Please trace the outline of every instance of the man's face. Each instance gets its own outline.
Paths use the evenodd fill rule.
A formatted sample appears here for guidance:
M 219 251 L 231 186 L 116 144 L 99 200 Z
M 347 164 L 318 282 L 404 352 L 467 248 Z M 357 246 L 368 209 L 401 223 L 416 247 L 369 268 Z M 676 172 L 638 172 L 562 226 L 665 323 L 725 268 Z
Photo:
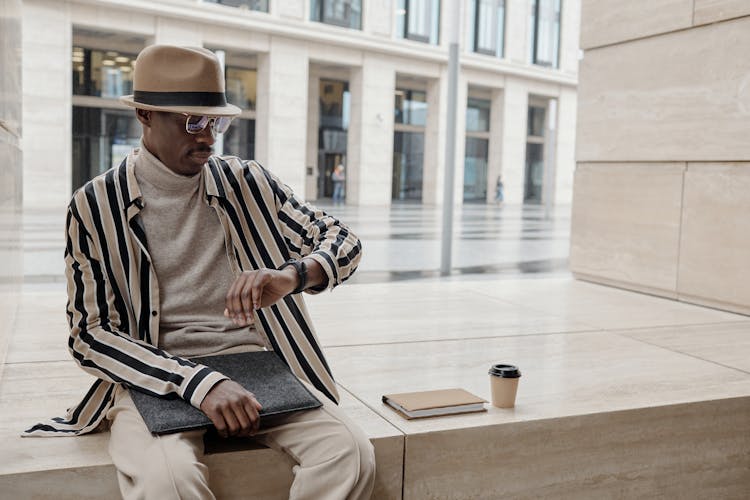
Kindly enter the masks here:
M 185 128 L 186 116 L 178 113 L 137 110 L 137 117 L 143 126 L 143 138 L 145 147 L 175 173 L 188 176 L 197 174 L 213 152 L 212 146 L 215 141 L 213 136 L 211 124 L 207 125 L 204 130 L 197 134 L 189 134 Z

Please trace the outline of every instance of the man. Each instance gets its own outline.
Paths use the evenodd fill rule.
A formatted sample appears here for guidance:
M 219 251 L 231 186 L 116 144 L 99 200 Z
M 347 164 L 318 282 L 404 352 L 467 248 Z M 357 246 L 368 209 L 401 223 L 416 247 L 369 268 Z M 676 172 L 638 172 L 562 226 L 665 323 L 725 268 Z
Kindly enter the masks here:
M 202 463 L 204 430 L 156 437 L 149 433 L 128 392 L 132 388 L 167 397 L 179 396 L 208 415 L 221 436 L 253 436 L 258 442 L 289 454 L 298 462 L 289 498 L 369 498 L 374 480 L 374 453 L 367 437 L 336 407 L 337 390 L 299 293 L 329 290 L 349 278 L 360 258 L 361 243 L 342 223 L 296 198 L 290 189 L 260 165 L 233 157 L 211 156 L 215 134 L 224 132 L 240 109 L 226 102 L 222 68 L 215 55 L 206 49 L 156 45 L 145 48 L 135 61 L 134 94 L 120 99 L 135 110 L 143 129 L 142 142 L 121 165 L 92 180 L 74 194 L 67 215 L 66 273 L 68 285 L 69 350 L 83 369 L 98 378 L 82 402 L 65 416 L 30 428 L 26 435 L 78 435 L 109 425 L 111 432 L 109 450 L 117 470 L 120 488 L 125 498 L 211 498 L 207 469 Z M 187 357 L 273 349 L 324 404 L 322 408 L 296 413 L 270 428 L 259 429 L 260 402 L 241 385 Z

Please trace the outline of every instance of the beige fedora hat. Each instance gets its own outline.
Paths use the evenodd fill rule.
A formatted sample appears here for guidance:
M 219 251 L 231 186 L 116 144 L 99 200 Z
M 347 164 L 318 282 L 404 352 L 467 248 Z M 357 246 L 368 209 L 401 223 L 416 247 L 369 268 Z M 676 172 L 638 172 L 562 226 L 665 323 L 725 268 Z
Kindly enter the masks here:
M 134 71 L 134 94 L 120 97 L 120 102 L 132 107 L 149 110 L 173 112 L 210 116 L 235 116 L 241 113 L 241 108 L 227 103 L 225 93 L 225 84 L 222 65 L 214 53 L 206 49 L 198 47 L 183 47 L 167 45 L 152 45 L 142 50 L 136 59 Z

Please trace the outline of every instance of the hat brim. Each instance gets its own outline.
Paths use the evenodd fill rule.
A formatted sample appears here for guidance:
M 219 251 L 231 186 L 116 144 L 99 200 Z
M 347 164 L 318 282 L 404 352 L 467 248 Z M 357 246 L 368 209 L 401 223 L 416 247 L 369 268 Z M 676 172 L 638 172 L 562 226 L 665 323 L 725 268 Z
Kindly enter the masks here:
M 130 107 L 147 110 L 190 114 L 206 116 L 236 116 L 242 113 L 241 108 L 228 103 L 224 106 L 211 107 L 197 106 L 158 106 L 145 104 L 134 101 L 134 95 L 127 95 L 119 98 L 120 102 Z

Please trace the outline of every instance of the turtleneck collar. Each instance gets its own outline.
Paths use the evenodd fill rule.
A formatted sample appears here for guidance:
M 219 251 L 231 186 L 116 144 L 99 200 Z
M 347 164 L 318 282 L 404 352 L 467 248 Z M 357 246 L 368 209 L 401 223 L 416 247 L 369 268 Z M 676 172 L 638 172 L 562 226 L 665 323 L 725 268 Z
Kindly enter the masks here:
M 203 176 L 203 171 L 191 176 L 185 176 L 175 173 L 165 165 L 154 155 L 146 148 L 141 138 L 135 171 L 137 179 L 144 181 L 160 190 L 175 192 L 187 192 L 195 190 L 202 182 Z

